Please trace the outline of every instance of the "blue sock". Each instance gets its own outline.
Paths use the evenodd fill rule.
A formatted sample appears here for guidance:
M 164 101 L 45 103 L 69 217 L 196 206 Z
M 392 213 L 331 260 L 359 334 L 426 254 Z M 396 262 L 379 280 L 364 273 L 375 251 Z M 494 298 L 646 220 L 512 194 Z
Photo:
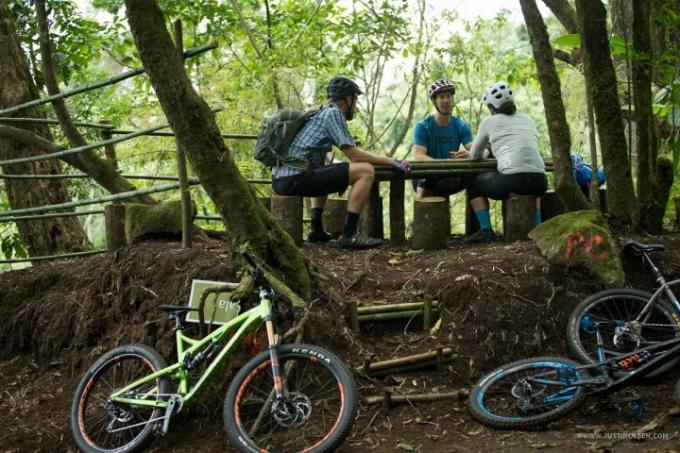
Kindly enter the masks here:
M 475 214 L 477 218 L 480 225 L 481 229 L 491 229 L 491 225 L 490 221 L 489 210 L 487 209 L 481 209 L 477 211 L 476 210 Z
M 536 226 L 540 225 L 542 220 L 541 217 L 541 211 L 540 209 L 536 209 L 535 212 L 534 221 L 534 225 Z

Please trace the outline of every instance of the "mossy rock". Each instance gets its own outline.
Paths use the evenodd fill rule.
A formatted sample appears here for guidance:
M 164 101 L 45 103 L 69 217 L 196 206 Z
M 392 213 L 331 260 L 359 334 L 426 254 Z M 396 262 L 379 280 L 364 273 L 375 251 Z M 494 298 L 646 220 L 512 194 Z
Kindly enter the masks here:
M 157 237 L 174 237 L 181 234 L 182 230 L 181 200 L 174 200 L 155 205 L 138 204 L 130 203 L 126 203 L 125 232 L 128 244 L 136 243 L 148 238 Z M 192 219 L 196 214 L 195 204 L 194 206 Z
M 551 265 L 585 268 L 600 280 L 609 285 L 621 286 L 626 282 L 618 247 L 604 220 L 598 211 L 592 210 L 585 211 L 576 211 L 557 216 L 543 223 L 529 233 L 529 237 L 536 242 L 542 254 Z

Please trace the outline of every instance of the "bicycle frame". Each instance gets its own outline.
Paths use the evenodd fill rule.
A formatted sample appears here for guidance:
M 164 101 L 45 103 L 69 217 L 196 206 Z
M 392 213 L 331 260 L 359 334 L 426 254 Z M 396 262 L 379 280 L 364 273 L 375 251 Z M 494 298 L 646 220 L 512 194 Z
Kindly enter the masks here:
M 182 328 L 176 330 L 176 340 L 178 360 L 176 363 L 135 381 L 123 388 L 117 390 L 109 396 L 112 402 L 134 406 L 141 406 L 161 408 L 168 408 L 168 401 L 153 398 L 152 393 L 155 389 L 144 395 L 131 398 L 124 395 L 143 384 L 150 382 L 158 378 L 169 376 L 172 380 L 179 381 L 177 395 L 181 396 L 183 405 L 191 404 L 215 372 L 242 341 L 244 336 L 259 327 L 263 322 L 267 322 L 267 330 L 270 347 L 275 340 L 273 332 L 271 301 L 267 298 L 261 297 L 259 305 L 243 313 L 198 341 L 183 334 Z M 206 347 L 212 342 L 218 343 L 236 329 L 238 329 L 227 343 L 210 363 L 193 387 L 189 388 L 189 381 L 188 370 L 185 364 L 185 357 L 190 356 Z
M 563 393 L 578 387 L 585 387 L 589 395 L 602 394 L 613 392 L 627 386 L 631 380 L 642 378 L 662 366 L 668 361 L 680 355 L 680 337 L 679 337 L 628 353 L 618 355 L 613 358 L 593 364 L 579 366 L 572 369 L 576 371 L 587 371 L 597 369 L 599 376 L 589 377 L 591 378 L 562 381 L 544 378 L 540 375 L 533 376 L 526 378 L 528 382 L 565 387 L 554 394 L 546 397 L 552 401 L 558 401 L 570 398 L 570 396 L 564 396 Z M 616 379 L 610 378 L 609 369 L 612 363 L 643 351 L 647 351 L 652 354 L 652 359 Z M 664 349 L 663 351 L 655 353 L 658 349 Z
M 666 282 L 660 271 L 647 253 L 643 252 L 642 254 L 644 262 L 651 268 L 652 272 L 656 278 L 656 282 L 659 284 L 659 288 L 655 291 L 653 295 L 645 306 L 641 311 L 637 321 L 640 321 L 640 317 L 644 315 L 654 303 L 662 294 L 666 296 L 674 309 L 673 317 L 677 325 L 680 326 L 680 303 L 670 288 L 677 285 L 680 285 L 680 279 L 674 280 L 670 282 Z

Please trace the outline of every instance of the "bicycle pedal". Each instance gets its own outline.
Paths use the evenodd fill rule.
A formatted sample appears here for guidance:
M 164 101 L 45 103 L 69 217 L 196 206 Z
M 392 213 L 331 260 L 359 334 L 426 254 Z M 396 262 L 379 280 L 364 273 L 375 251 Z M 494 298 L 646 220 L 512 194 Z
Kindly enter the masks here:
M 165 414 L 163 417 L 163 422 L 161 430 L 161 435 L 166 435 L 169 429 L 170 422 L 171 416 L 180 411 L 182 407 L 182 400 L 180 396 L 176 395 L 171 395 L 168 400 L 168 405 L 167 405 Z

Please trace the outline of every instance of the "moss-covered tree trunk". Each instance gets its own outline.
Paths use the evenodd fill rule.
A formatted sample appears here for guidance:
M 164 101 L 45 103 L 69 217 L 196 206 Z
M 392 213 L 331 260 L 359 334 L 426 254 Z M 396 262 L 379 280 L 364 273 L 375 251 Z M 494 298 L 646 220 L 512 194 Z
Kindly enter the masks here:
M 272 218 L 263 205 L 259 203 L 254 192 L 239 172 L 221 136 L 213 114 L 209 107 L 193 88 L 173 44 L 162 13 L 155 0 L 126 0 L 127 15 L 132 33 L 141 58 L 165 114 L 176 136 L 177 145 L 183 148 L 192 167 L 206 191 L 222 215 L 229 237 L 239 244 L 250 243 L 255 250 L 273 266 L 281 270 L 285 275 L 287 283 L 305 298 L 311 294 L 311 280 L 310 273 L 303 255 L 290 238 Z
M 576 0 L 577 13 L 583 56 L 586 89 L 591 90 L 607 181 L 607 206 L 613 224 L 635 225 L 637 218 L 637 202 L 633 186 L 622 115 L 617 90 L 617 80 L 613 65 L 609 48 L 609 37 L 606 26 L 606 9 L 600 0 Z
M 590 204 L 578 187 L 573 175 L 570 157 L 571 147 L 570 132 L 561 95 L 561 85 L 555 66 L 547 29 L 534 0 L 519 0 L 529 35 L 540 84 L 549 134 L 554 167 L 556 192 L 568 210 L 584 210 L 590 208 Z
M 30 76 L 27 61 L 18 43 L 15 29 L 5 2 L 0 2 L 0 109 L 17 105 L 37 98 L 37 91 Z M 91 249 L 91 245 L 78 219 L 74 217 L 65 217 L 44 220 L 22 221 L 16 223 L 23 244 L 31 256 L 36 256 L 79 251 Z M 11 207 L 15 209 L 35 207 L 49 204 L 70 202 L 71 200 L 62 181 L 56 179 L 20 180 L 6 179 L 4 183 Z M 25 164 L 19 164 L 1 167 L 3 174 L 48 174 L 61 173 L 59 162 L 54 160 Z M 42 150 L 33 146 L 18 143 L 13 140 L 0 137 L 0 160 L 43 154 Z M 26 124 L 22 128 L 51 141 L 50 131 L 46 125 L 38 124 Z M 43 118 L 42 111 L 37 107 L 22 111 L 22 116 L 34 118 Z

